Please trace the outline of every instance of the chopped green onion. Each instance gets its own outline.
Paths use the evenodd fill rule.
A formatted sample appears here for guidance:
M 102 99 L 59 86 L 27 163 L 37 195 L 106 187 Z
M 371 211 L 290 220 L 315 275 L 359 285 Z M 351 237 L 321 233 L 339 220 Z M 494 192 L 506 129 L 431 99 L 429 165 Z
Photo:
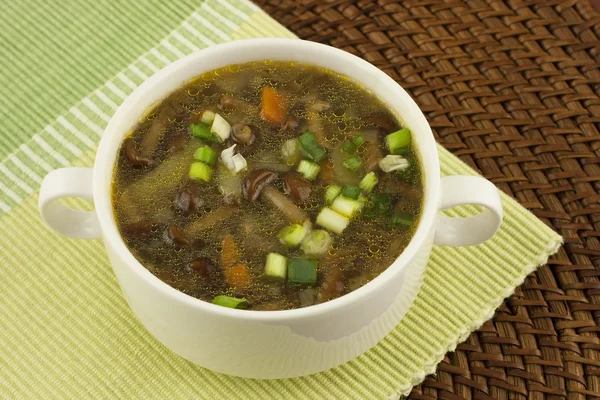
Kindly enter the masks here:
M 200 139 L 207 141 L 216 141 L 215 137 L 211 131 L 210 125 L 201 122 L 196 124 L 190 124 L 190 131 L 191 135 Z
M 296 258 L 289 261 L 287 270 L 288 278 L 287 276 L 288 283 L 297 284 L 302 284 L 315 285 L 317 278 L 317 261 L 310 259 Z
M 244 298 L 236 298 L 224 295 L 219 295 L 214 298 L 212 302 L 214 304 L 225 307 L 239 309 L 248 309 L 249 305 L 248 301 Z
M 387 173 L 393 171 L 399 170 L 403 170 L 407 169 L 410 165 L 407 159 L 399 155 L 388 155 L 379 161 L 378 164 L 381 170 Z
M 313 180 L 316 179 L 317 175 L 318 175 L 320 170 L 320 166 L 317 164 L 313 162 L 306 160 L 302 160 L 298 166 L 297 171 L 302 174 L 305 178 L 309 180 Z
M 234 144 L 228 148 L 224 149 L 221 153 L 221 160 L 228 170 L 232 171 L 235 174 L 239 172 L 247 167 L 247 162 L 244 157 L 240 154 L 234 154 L 235 150 L 236 144 Z
M 216 115 L 214 112 L 207 110 L 208 111 L 204 111 L 201 118 L 201 121 L 206 124 L 212 124 L 214 120 Z
M 326 150 L 320 146 L 312 132 L 307 131 L 297 139 L 302 150 L 308 157 L 317 162 L 321 161 L 326 155 Z
M 342 196 L 338 196 L 331 205 L 331 209 L 340 214 L 346 217 L 351 218 L 359 211 L 360 211 L 363 205 L 361 202 Z
M 341 193 L 344 196 L 351 199 L 356 200 L 359 198 L 360 194 L 360 188 L 355 186 L 344 186 Z
M 231 133 L 231 127 L 229 123 L 222 117 L 218 114 L 215 115 L 210 131 L 215 134 L 218 138 L 221 143 L 228 139 Z
M 201 180 L 205 182 L 210 182 L 212 175 L 212 169 L 208 165 L 201 162 L 195 162 L 191 164 L 189 171 L 189 178 L 196 180 Z
M 414 215 L 403 211 L 396 211 L 393 215 L 390 221 L 391 228 L 408 228 L 411 226 L 414 219 Z
M 392 205 L 392 201 L 390 195 L 387 193 L 375 193 L 371 196 L 371 200 L 368 207 L 365 211 L 365 215 L 370 217 L 387 215 Z
M 352 171 L 356 171 L 360 169 L 362 165 L 363 164 L 361 159 L 357 157 L 351 157 L 343 162 L 344 167 Z
M 196 149 L 194 154 L 194 158 L 199 161 L 203 162 L 209 165 L 213 165 L 216 161 L 217 159 L 217 155 L 215 151 L 211 148 L 208 146 L 203 146 Z
M 287 258 L 277 253 L 268 253 L 266 260 L 265 271 L 265 275 L 270 277 L 284 279 L 286 278 L 287 268 Z
M 281 243 L 293 247 L 299 245 L 305 237 L 310 229 L 308 225 L 293 224 L 284 228 L 278 233 L 278 237 Z
M 335 185 L 331 185 L 327 186 L 325 193 L 325 199 L 328 204 L 331 204 L 338 195 L 342 192 L 342 188 L 339 186 Z
M 301 245 L 301 249 L 308 255 L 319 256 L 325 254 L 332 242 L 332 239 L 330 235 L 327 231 L 318 229 L 310 232 L 304 240 Z
M 387 146 L 391 154 L 403 154 L 410 150 L 411 138 L 411 131 L 407 128 L 403 128 L 386 136 L 385 138 Z
M 373 172 L 371 172 L 364 176 L 359 185 L 360 188 L 367 192 L 371 192 L 376 185 L 377 185 L 378 181 L 377 175 Z
M 297 139 L 289 139 L 284 142 L 282 146 L 282 154 L 285 162 L 289 165 L 294 165 L 297 161 L 299 157 L 299 145 Z
M 350 154 L 354 154 L 364 141 L 364 139 L 362 136 L 358 136 L 349 141 L 345 142 L 342 146 L 342 150 L 347 153 Z
M 329 208 L 325 207 L 321 211 L 318 215 L 315 223 L 329 230 L 339 234 L 346 228 L 349 222 L 349 219 L 342 215 L 341 215 Z

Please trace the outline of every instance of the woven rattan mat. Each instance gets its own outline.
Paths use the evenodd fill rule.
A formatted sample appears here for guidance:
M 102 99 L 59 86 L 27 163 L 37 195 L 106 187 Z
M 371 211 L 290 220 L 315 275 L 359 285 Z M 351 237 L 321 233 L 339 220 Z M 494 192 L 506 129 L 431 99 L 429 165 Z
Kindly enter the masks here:
M 328 44 L 363 57 L 386 72 L 407 89 L 426 114 L 438 141 L 561 234 L 566 244 L 547 264 L 530 275 L 519 289 L 501 306 L 494 318 L 473 334 L 440 364 L 436 373 L 412 391 L 410 399 L 584 399 L 600 396 L 600 113 L 600 16 L 587 0 L 510 0 L 374 0 L 257 0 L 257 4 L 301 38 Z

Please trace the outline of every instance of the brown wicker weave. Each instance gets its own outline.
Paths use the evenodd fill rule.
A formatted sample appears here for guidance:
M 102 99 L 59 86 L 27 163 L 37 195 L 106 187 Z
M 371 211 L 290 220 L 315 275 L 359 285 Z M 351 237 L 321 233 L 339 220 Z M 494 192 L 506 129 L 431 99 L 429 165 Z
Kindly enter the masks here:
M 413 389 L 411 399 L 581 399 L 600 397 L 600 196 L 600 18 L 588 0 L 413 0 L 409 1 L 327 0 L 259 0 L 264 10 L 303 39 L 326 43 L 363 57 L 389 74 L 411 93 L 427 116 L 439 142 L 564 236 L 566 246 L 544 266 L 535 272 L 498 311 L 496 316 L 445 357 L 435 374 Z

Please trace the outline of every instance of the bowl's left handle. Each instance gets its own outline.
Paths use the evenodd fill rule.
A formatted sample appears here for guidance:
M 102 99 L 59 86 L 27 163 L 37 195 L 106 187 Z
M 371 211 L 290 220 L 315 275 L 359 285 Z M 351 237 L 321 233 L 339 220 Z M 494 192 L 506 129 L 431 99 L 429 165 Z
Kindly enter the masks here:
M 480 214 L 466 218 L 454 218 L 439 214 L 437 214 L 435 243 L 439 245 L 456 246 L 466 246 L 479 244 L 491 238 L 500 227 L 503 215 L 502 202 L 498 190 L 494 184 L 482 177 L 474 176 L 446 176 L 441 179 L 441 198 L 440 211 L 456 206 L 469 204 L 481 206 L 485 208 Z
M 72 167 L 54 170 L 45 177 L 42 183 L 39 196 L 39 207 L 42 218 L 50 228 L 61 234 L 74 238 L 101 238 L 101 232 L 97 216 L 95 211 L 86 211 L 74 210 L 59 202 L 62 197 L 80 197 L 93 202 L 92 184 L 93 180 L 93 170 L 89 168 Z

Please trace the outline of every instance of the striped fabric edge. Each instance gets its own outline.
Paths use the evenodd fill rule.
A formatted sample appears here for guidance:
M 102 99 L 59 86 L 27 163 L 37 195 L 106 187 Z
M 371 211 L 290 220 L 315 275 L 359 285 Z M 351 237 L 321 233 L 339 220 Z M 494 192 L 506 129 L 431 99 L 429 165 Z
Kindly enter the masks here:
M 191 53 L 216 44 L 249 37 L 296 37 L 284 28 L 280 29 L 267 25 L 252 26 L 252 16 L 258 13 L 267 15 L 255 5 L 243 0 L 207 0 L 156 46 L 140 56 L 132 63 L 121 71 L 114 77 L 75 104 L 67 111 L 34 135 L 0 162 L 0 217 L 34 193 L 47 173 L 57 168 L 65 167 L 87 150 L 95 150 L 105 127 L 118 107 L 134 89 L 150 76 L 174 61 Z

